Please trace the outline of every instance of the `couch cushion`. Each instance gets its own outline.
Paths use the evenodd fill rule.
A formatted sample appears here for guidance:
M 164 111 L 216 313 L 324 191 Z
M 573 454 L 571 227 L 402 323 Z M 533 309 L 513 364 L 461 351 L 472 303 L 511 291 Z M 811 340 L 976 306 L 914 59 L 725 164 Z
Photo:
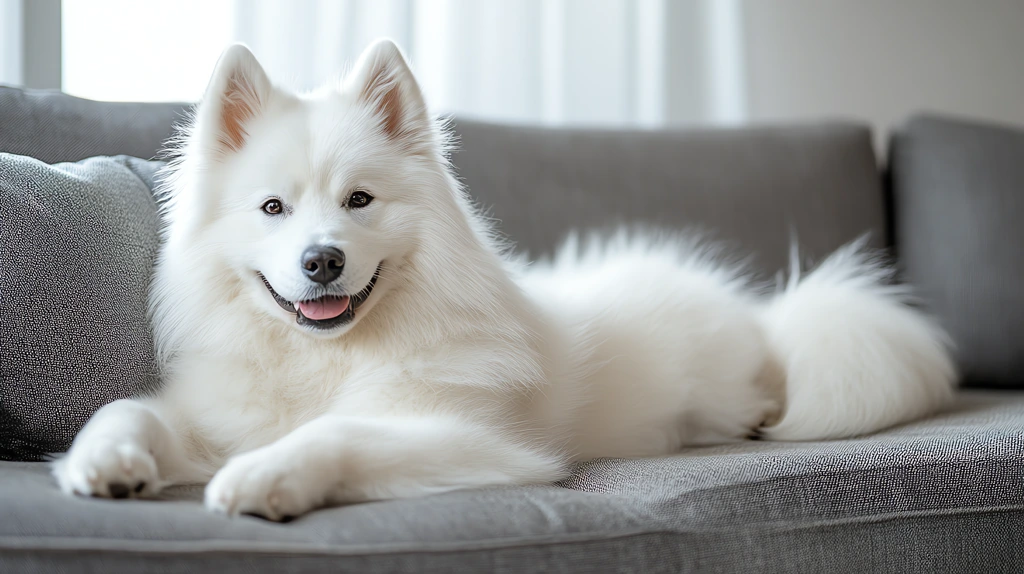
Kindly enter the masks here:
M 557 129 L 505 126 L 459 120 L 454 123 L 461 144 L 452 158 L 469 189 L 519 247 L 535 256 L 549 253 L 571 229 L 599 229 L 625 224 L 645 224 L 669 229 L 698 228 L 727 241 L 742 256 L 754 254 L 754 268 L 770 275 L 785 266 L 791 237 L 795 232 L 805 256 L 816 260 L 868 231 L 875 246 L 886 244 L 884 198 L 868 128 L 839 123 L 781 127 L 672 131 L 636 131 Z
M 906 275 L 953 337 L 965 384 L 1024 388 L 1024 184 L 1024 130 L 923 115 L 910 121 L 893 139 L 890 160 L 897 250 Z
M 581 571 L 664 572 L 694 571 L 809 572 L 1003 572 L 1024 570 L 1024 541 L 1017 532 L 1024 517 L 1024 393 L 974 391 L 961 394 L 953 409 L 937 417 L 865 438 L 819 443 L 749 443 L 688 450 L 676 456 L 639 460 L 604 459 L 583 464 L 560 487 L 498 488 L 463 491 L 419 499 L 363 504 L 317 511 L 286 525 L 243 516 L 232 520 L 204 512 L 199 503 L 200 487 L 175 488 L 161 501 L 113 501 L 63 497 L 41 463 L 0 463 L 0 570 L 15 572 L 69 570 L 155 572 L 180 571 L 238 571 L 466 572 Z
M 171 135 L 173 123 L 184 118 L 186 108 L 185 104 L 99 102 L 70 96 L 56 91 L 29 90 L 0 86 L 0 151 L 33 157 L 47 163 L 69 162 L 102 155 L 127 155 L 149 159 L 157 154 L 165 140 Z
M 590 230 L 622 225 L 651 225 L 667 229 L 697 228 L 728 242 L 741 257 L 753 254 L 753 268 L 770 275 L 785 265 L 792 234 L 796 234 L 807 258 L 818 259 L 865 232 L 872 232 L 873 246 L 885 245 L 885 215 L 881 188 L 868 127 L 838 123 L 783 127 L 672 131 L 591 130 L 521 127 L 457 120 L 454 125 L 461 144 L 452 159 L 472 194 L 520 249 L 536 256 L 546 255 L 573 229 Z M 26 91 L 0 87 L 0 151 L 29 155 L 47 162 L 76 161 L 90 156 L 123 154 L 151 158 L 170 134 L 172 122 L 184 117 L 185 105 L 94 102 L 55 92 Z
M 146 316 L 146 301 L 150 274 L 158 244 L 158 220 L 156 204 L 150 190 L 155 170 L 163 164 L 124 157 L 93 159 L 50 166 L 35 159 L 0 153 L 0 459 L 38 459 L 46 453 L 63 451 L 90 415 L 103 404 L 151 388 L 156 382 L 152 343 Z

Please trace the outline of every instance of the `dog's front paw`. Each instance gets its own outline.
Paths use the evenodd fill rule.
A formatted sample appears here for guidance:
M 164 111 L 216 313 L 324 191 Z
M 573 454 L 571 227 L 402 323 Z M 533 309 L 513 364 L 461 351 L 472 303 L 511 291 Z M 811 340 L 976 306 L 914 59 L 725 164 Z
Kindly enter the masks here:
M 112 438 L 95 438 L 72 446 L 68 454 L 54 464 L 53 473 L 61 490 L 66 494 L 112 498 L 144 497 L 156 494 L 162 487 L 155 458 L 147 449 L 131 440 Z
M 325 489 L 311 477 L 311 469 L 297 468 L 284 457 L 278 456 L 272 449 L 263 448 L 232 458 L 214 477 L 205 489 L 205 505 L 208 510 L 230 516 L 241 514 L 251 514 L 275 521 L 287 521 L 322 505 L 326 494 Z

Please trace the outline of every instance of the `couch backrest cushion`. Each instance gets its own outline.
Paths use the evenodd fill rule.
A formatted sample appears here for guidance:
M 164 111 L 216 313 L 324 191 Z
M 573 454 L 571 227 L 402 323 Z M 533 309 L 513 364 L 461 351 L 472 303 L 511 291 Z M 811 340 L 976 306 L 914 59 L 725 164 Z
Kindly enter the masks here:
M 771 274 L 785 264 L 791 237 L 795 232 L 805 256 L 814 259 L 868 231 L 875 246 L 886 244 L 883 196 L 867 127 L 840 123 L 719 130 L 638 131 L 559 129 L 517 127 L 462 120 L 454 122 L 461 144 L 452 159 L 477 201 L 501 223 L 501 229 L 522 249 L 537 257 L 551 252 L 569 231 L 607 228 L 621 224 L 650 225 L 671 229 L 700 228 L 732 244 L 739 255 L 754 254 L 755 268 Z M 94 102 L 57 93 L 0 88 L 0 151 L 33 156 L 46 162 L 75 161 L 91 156 L 122 154 L 151 158 L 171 132 L 172 122 L 183 118 L 185 105 Z
M 892 140 L 890 162 L 896 249 L 908 278 L 953 336 L 965 384 L 1024 388 L 1024 129 L 1014 129 L 933 116 L 914 117 Z
M 459 120 L 455 126 L 460 142 L 453 161 L 471 192 L 521 249 L 536 255 L 549 254 L 570 229 L 599 229 L 625 224 L 645 224 L 670 229 L 699 228 L 733 244 L 739 254 L 755 254 L 755 267 L 770 274 L 784 266 L 793 232 L 807 257 L 817 258 L 866 232 L 872 232 L 873 245 L 885 245 L 885 206 L 869 130 L 861 126 L 835 123 L 785 127 L 672 131 L 606 131 L 502 126 Z
M 27 90 L 0 86 L 0 152 L 30 156 L 46 163 L 71 162 L 99 155 L 127 155 L 142 158 L 151 158 L 157 154 L 165 140 L 171 135 L 173 124 L 183 119 L 187 108 L 184 104 L 164 103 L 132 103 L 100 102 L 74 97 L 55 91 Z

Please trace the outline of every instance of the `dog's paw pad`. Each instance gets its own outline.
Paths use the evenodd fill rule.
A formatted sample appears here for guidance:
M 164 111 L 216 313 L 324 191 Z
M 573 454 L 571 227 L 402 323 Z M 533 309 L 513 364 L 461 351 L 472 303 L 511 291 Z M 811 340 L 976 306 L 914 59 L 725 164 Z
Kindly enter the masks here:
M 127 498 L 131 491 L 128 486 L 129 485 L 119 482 L 113 482 L 108 484 L 108 492 L 112 498 L 119 499 Z

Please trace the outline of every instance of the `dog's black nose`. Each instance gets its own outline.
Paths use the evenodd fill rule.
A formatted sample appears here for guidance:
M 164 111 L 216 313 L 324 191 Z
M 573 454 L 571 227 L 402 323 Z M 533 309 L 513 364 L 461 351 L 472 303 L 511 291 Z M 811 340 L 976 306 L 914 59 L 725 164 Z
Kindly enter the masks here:
M 312 280 L 325 285 L 337 279 L 342 273 L 345 262 L 345 257 L 343 252 L 333 247 L 318 246 L 309 248 L 302 254 L 302 266 L 305 274 Z

